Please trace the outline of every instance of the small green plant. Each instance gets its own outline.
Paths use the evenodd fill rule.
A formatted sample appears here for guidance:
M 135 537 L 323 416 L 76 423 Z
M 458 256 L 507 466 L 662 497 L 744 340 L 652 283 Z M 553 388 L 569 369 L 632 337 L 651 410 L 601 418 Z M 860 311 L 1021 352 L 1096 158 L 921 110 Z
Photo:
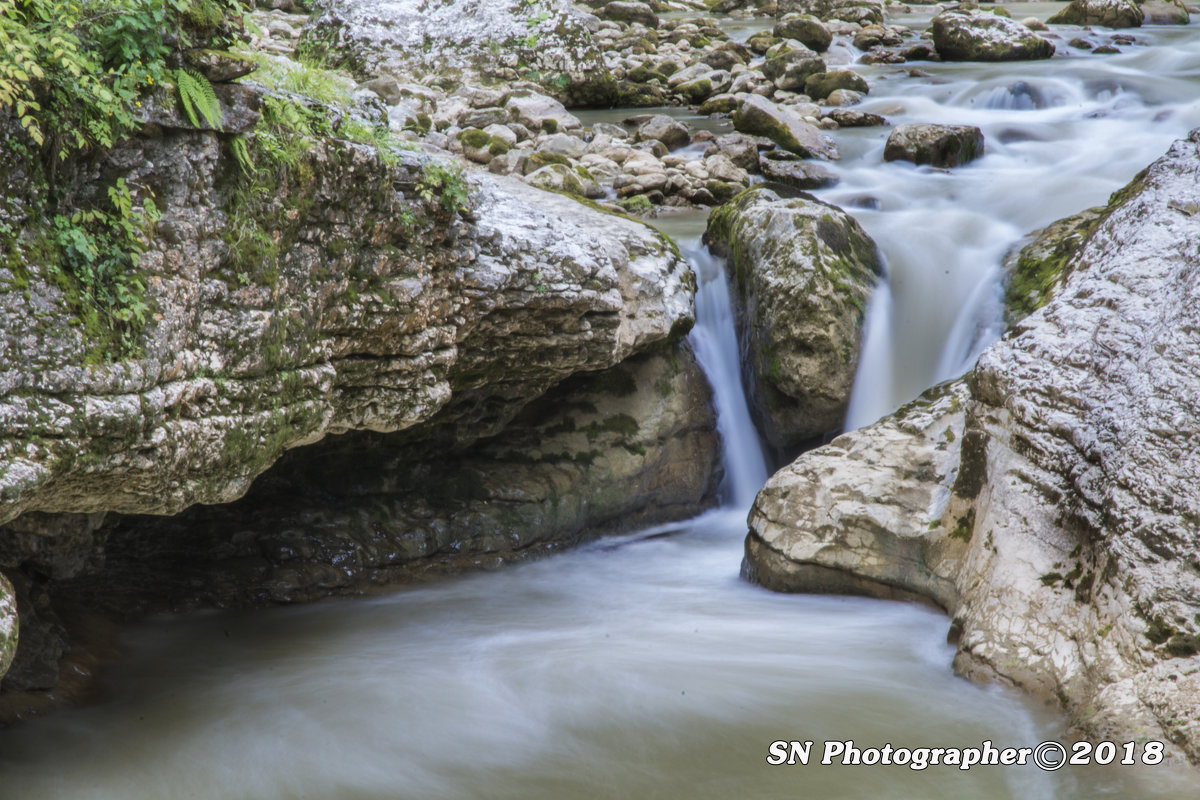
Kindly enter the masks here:
M 217 128 L 221 124 L 223 113 L 218 99 L 210 82 L 202 75 L 191 70 L 177 69 L 172 71 L 180 103 L 193 127 L 201 127 L 201 119 L 208 127 Z
M 436 200 L 444 210 L 450 213 L 456 213 L 468 209 L 470 199 L 469 190 L 462 168 L 455 164 L 431 160 L 425 164 L 422 173 L 422 177 L 416 191 L 425 203 L 430 204 Z
M 146 249 L 146 237 L 161 215 L 149 196 L 137 205 L 123 177 L 106 191 L 111 208 L 78 209 L 70 215 L 57 214 L 52 221 L 55 238 L 62 254 L 61 263 L 48 267 L 87 327 L 94 355 L 133 354 L 137 349 L 137 337 L 151 310 L 144 296 L 146 284 L 136 270 L 140 258 Z

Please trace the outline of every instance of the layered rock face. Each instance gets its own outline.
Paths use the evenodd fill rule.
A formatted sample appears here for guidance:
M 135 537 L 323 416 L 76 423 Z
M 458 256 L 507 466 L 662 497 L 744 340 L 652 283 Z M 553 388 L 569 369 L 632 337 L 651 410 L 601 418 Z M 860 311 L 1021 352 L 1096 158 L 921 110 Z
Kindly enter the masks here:
M 100 349 L 50 259 L 6 260 L 0 271 L 0 497 L 0 564 L 14 584 L 0 587 L 0 659 L 6 666 L 16 640 L 12 606 L 20 608 L 21 643 L 4 688 L 22 690 L 54 686 L 61 656 L 71 648 L 54 599 L 75 582 L 80 593 L 155 597 L 159 607 L 183 600 L 237 602 L 294 599 L 386 580 L 372 569 L 483 554 L 498 559 L 577 539 L 585 529 L 689 515 L 711 499 L 719 475 L 708 387 L 681 338 L 692 325 L 693 273 L 668 241 L 644 224 L 497 176 L 478 175 L 467 184 L 454 166 L 405 150 L 383 157 L 376 148 L 328 136 L 317 136 L 259 206 L 240 199 L 241 169 L 227 130 L 199 130 L 165 111 L 145 131 L 80 172 L 73 192 L 84 205 L 119 178 L 154 200 L 161 214 L 138 266 L 153 311 L 132 353 Z M 219 525 L 130 522 L 114 514 L 171 515 L 197 504 L 229 503 L 245 494 L 253 480 L 291 449 L 292 497 L 225 508 Z M 547 390 L 580 373 L 602 375 L 641 353 L 615 379 L 625 388 L 634 369 L 637 391 L 608 399 L 602 389 L 562 388 L 553 404 L 490 451 L 466 455 L 476 441 L 493 438 Z M 36 237 L 38 221 L 20 216 L 32 182 L 14 151 L 5 150 L 3 221 Z M 386 466 L 365 463 L 351 438 L 310 454 L 308 444 L 348 431 L 372 431 L 369 448 Z M 312 498 L 337 496 L 334 478 L 314 463 L 339 460 L 348 498 L 322 518 Z M 166 572 L 146 574 L 151 552 L 137 532 L 188 558 L 153 562 Z M 192 563 L 213 566 L 208 592 L 187 584 Z M 236 122 L 253 126 L 258 101 L 250 89 Z M 430 497 L 405 489 L 404 477 L 424 473 Z M 276 525 L 285 517 L 298 532 L 295 550 Z M 462 511 L 464 497 L 485 506 L 479 514 Z M 123 552 L 147 557 L 142 566 L 119 558 Z M 561 448 L 534 452 L 540 438 Z M 289 480 L 270 481 L 265 498 Z
M 465 446 L 455 438 L 461 427 L 436 416 L 430 424 L 401 434 L 349 433 L 290 453 L 235 504 L 196 507 L 174 517 L 126 517 L 109 521 L 104 530 L 107 556 L 104 570 L 67 585 L 66 592 L 113 604 L 110 587 L 120 587 L 115 606 L 140 610 L 307 600 L 329 594 L 426 579 L 465 568 L 486 568 L 553 551 L 589 537 L 690 516 L 713 500 L 721 474 L 717 461 L 719 451 L 708 385 L 685 341 L 660 345 L 609 370 L 572 377 L 528 405 L 499 434 Z
M 841 428 L 857 366 L 866 304 L 882 269 L 875 246 L 855 220 L 839 209 L 801 193 L 786 197 L 769 188 L 755 188 L 743 194 L 711 215 L 706 238 L 713 250 L 725 255 L 732 271 L 736 291 L 741 300 L 736 319 L 739 338 L 745 357 L 752 416 L 769 444 L 781 454 L 795 452 L 804 442 Z
M 1064 707 L 1079 730 L 1091 736 L 1166 739 L 1194 761 L 1200 760 L 1200 587 L 1196 555 L 1200 548 L 1200 468 L 1195 421 L 1200 415 L 1200 338 L 1193 320 L 1198 303 L 1194 243 L 1199 235 L 1200 133 L 1177 143 L 1083 228 L 1074 253 L 1065 257 L 1070 275 L 1057 296 L 984 353 L 969 379 L 969 398 L 953 387 L 948 398 L 927 399 L 805 456 L 773 478 L 752 511 L 746 570 L 773 589 L 914 592 L 947 608 L 958 643 L 955 669 L 976 679 L 1009 681 Z M 873 461 L 872 452 L 888 441 L 916 456 L 908 466 Z

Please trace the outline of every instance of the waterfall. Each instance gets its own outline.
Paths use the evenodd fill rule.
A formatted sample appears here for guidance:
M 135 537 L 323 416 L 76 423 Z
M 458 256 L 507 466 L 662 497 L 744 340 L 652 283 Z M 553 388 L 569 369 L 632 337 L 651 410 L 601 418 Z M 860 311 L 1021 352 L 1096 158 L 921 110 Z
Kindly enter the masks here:
M 721 262 L 696 242 L 684 250 L 697 275 L 699 285 L 696 296 L 696 324 L 689 337 L 701 366 L 712 386 L 719 430 L 722 440 L 722 455 L 725 477 L 721 490 L 723 504 L 740 509 L 747 509 L 769 475 L 760 439 L 750 416 L 741 378 L 739 348 L 735 333 L 728 278 Z

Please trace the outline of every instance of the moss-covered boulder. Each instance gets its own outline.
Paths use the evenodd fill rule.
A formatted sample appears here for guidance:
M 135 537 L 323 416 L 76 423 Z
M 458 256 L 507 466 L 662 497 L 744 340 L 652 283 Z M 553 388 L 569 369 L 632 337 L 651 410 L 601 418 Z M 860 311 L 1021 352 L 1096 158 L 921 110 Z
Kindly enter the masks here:
M 798 192 L 784 194 L 781 186 L 750 189 L 711 215 L 705 237 L 712 248 L 726 257 L 739 301 L 736 324 L 742 349 L 747 356 L 747 378 L 752 415 L 768 443 L 780 454 L 793 454 L 803 443 L 841 428 L 857 365 L 866 305 L 883 268 L 874 244 L 856 221 L 839 209 Z
M 1055 45 L 1016 21 L 987 12 L 975 10 L 944 11 L 932 20 L 932 36 L 937 53 L 945 60 L 997 62 L 1003 61 L 1045 59 L 1054 55 Z
M 838 159 L 838 151 L 832 141 L 816 127 L 804 121 L 794 111 L 754 94 L 747 96 L 734 113 L 732 119 L 735 129 L 739 132 L 766 137 L 785 149 L 801 156 L 829 160 Z
M 865 94 L 869 92 L 869 86 L 864 78 L 850 70 L 836 70 L 825 72 L 818 72 L 807 77 L 805 81 L 804 90 L 813 100 L 822 100 L 838 90 L 848 90 Z
M 1076 255 L 1107 213 L 1106 207 L 1096 207 L 1057 221 L 1029 235 L 1025 245 L 1005 259 L 1006 284 L 1005 289 L 1005 308 L 1008 321 L 1012 325 L 1047 303 L 1074 270 Z
M 900 160 L 909 161 L 918 165 L 928 164 L 937 167 L 954 167 L 970 162 L 984 154 L 984 137 L 981 130 L 974 126 L 927 124 L 916 123 L 897 126 L 890 134 L 885 145 L 884 158 L 888 162 Z
M 657 29 L 659 24 L 659 18 L 648 4 L 637 2 L 627 2 L 623 0 L 613 0 L 602 7 L 598 12 L 598 16 L 604 19 L 630 23 L 639 23 L 651 29 Z
M 775 25 L 772 32 L 776 37 L 798 41 L 815 52 L 823 52 L 827 50 L 832 42 L 832 35 L 826 26 L 815 17 L 807 14 L 795 14 L 786 16 Z

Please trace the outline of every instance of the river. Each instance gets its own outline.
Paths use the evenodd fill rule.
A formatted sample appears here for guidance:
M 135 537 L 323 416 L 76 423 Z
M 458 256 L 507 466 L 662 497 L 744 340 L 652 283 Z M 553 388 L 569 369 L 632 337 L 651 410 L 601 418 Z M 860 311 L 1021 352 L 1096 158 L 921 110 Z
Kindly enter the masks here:
M 766 766 L 767 746 L 781 740 L 853 740 L 858 747 L 1030 746 L 1063 735 L 1064 720 L 1012 690 L 972 684 L 952 675 L 945 616 L 920 606 L 855 598 L 777 595 L 738 579 L 746 510 L 767 473 L 742 397 L 725 277 L 697 242 L 703 219 L 692 217 L 668 221 L 701 277 L 694 345 L 714 386 L 725 448 L 724 508 L 689 522 L 598 542 L 553 558 L 374 597 L 248 612 L 214 612 L 148 620 L 123 635 L 124 659 L 107 670 L 100 701 L 0 732 L 0 797 L 16 800 L 220 798 L 356 800 L 466 798 L 884 798 L 1145 799 L 1191 796 L 1194 776 L 1159 767 L 1068 768 L 1048 774 L 1033 767 Z M 906 77 L 900 68 L 863 67 L 877 86 L 864 106 L 893 119 L 979 124 L 989 143 L 985 159 L 952 173 L 880 162 L 885 130 L 842 132 L 841 184 L 820 194 L 852 211 L 875 237 L 888 262 L 888 285 L 873 302 L 851 424 L 866 422 L 961 368 L 995 334 L 998 258 L 1028 230 L 1103 200 L 1200 119 L 1200 40 L 1191 29 L 1135 31 L 1148 45 L 1117 56 L 1077 56 L 1032 65 L 920 65 L 928 76 Z

